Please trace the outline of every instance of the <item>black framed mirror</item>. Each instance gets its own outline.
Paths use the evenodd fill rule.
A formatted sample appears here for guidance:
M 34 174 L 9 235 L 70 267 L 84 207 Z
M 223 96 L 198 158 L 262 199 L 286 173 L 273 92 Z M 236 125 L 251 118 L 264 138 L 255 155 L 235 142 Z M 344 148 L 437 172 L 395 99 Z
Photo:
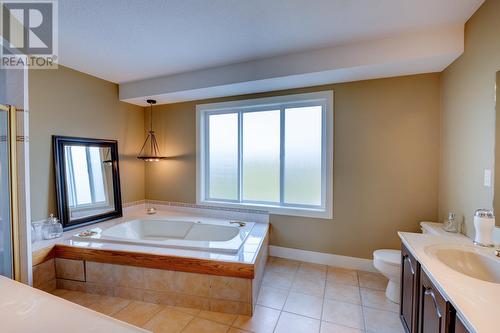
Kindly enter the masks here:
M 122 216 L 121 194 L 120 185 L 117 140 L 83 138 L 59 136 L 53 136 L 53 149 L 55 173 L 58 215 L 65 230 L 68 230 Z

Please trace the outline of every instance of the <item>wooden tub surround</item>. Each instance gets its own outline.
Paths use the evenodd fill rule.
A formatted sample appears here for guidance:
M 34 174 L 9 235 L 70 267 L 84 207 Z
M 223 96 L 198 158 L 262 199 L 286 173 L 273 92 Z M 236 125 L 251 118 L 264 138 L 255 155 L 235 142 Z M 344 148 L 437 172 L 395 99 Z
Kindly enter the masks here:
M 56 245 L 54 250 L 56 258 L 60 258 L 95 262 L 102 263 L 108 263 L 141 267 L 196 273 L 214 275 L 252 279 L 254 278 L 254 265 L 245 263 L 216 261 L 208 259 L 204 259 L 161 255 L 151 253 L 105 250 L 86 248 L 79 248 L 71 246 L 61 245 Z
M 58 288 L 119 297 L 161 304 L 181 306 L 213 311 L 249 315 L 253 313 L 261 283 L 268 254 L 268 225 L 266 225 L 260 239 L 256 238 L 235 256 L 207 252 L 204 259 L 201 255 L 196 257 L 173 255 L 152 248 L 152 252 L 134 251 L 129 247 L 119 248 L 120 243 L 107 246 L 91 245 L 64 240 L 33 252 L 33 286 L 48 292 Z

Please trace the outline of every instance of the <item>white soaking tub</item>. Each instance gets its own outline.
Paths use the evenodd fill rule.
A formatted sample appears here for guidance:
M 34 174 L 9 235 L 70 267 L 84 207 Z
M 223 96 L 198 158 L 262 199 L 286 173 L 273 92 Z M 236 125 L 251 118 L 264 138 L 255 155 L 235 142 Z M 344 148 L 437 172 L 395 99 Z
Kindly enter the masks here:
M 80 239 L 119 243 L 177 248 L 197 250 L 236 253 L 244 242 L 253 227 L 254 223 L 250 222 L 243 222 L 209 218 L 195 217 L 158 217 L 154 218 L 140 218 L 120 223 L 103 230 L 99 228 L 89 229 L 95 233 L 94 235 L 86 236 L 81 233 L 74 236 L 75 238 Z

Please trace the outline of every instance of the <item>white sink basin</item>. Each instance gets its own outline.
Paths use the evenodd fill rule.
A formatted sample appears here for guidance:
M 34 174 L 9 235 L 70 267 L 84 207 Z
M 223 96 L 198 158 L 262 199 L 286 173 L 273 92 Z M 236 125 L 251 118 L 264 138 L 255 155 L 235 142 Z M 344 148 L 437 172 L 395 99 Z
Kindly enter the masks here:
M 484 250 L 480 251 L 474 247 L 470 246 L 444 247 L 446 246 L 429 246 L 426 250 L 427 253 L 436 257 L 437 259 L 450 268 L 460 273 L 468 276 L 477 279 L 497 284 L 500 284 L 500 258 L 496 258 L 493 254 L 493 250 L 487 250 L 492 253 L 489 257 Z

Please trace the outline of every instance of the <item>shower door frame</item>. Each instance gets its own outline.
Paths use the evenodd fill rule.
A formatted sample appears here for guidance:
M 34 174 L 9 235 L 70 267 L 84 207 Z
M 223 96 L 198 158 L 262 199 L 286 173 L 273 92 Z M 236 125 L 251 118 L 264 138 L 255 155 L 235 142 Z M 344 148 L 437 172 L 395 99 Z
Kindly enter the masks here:
M 0 104 L 0 110 L 7 112 L 8 121 L 7 122 L 7 139 L 6 137 L 9 162 L 8 165 L 9 202 L 10 214 L 10 222 L 11 241 L 10 245 L 12 250 L 12 259 L 11 263 L 12 267 L 12 279 L 19 281 L 21 278 L 20 243 L 19 238 L 18 191 L 17 158 L 17 134 L 16 107 L 11 105 L 6 105 Z

